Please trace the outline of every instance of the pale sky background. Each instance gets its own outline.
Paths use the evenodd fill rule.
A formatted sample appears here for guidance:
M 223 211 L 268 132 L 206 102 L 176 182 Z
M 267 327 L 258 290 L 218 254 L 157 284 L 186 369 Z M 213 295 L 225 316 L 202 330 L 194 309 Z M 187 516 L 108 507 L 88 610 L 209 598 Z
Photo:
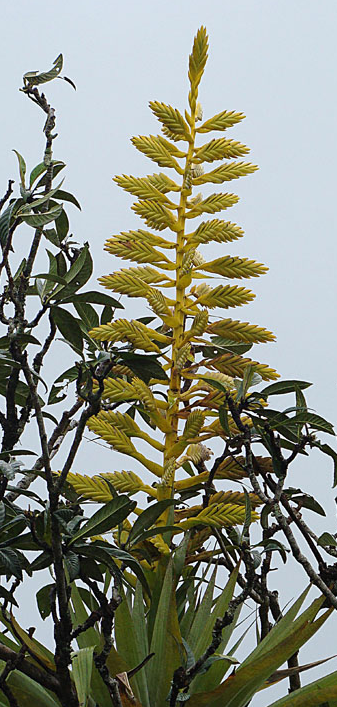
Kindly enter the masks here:
M 149 160 L 136 151 L 128 139 L 133 135 L 155 133 L 159 128 L 147 105 L 149 100 L 163 101 L 184 110 L 187 99 L 187 60 L 197 28 L 204 23 L 210 36 L 210 55 L 199 93 L 206 119 L 224 109 L 244 112 L 248 119 L 227 133 L 251 147 L 250 161 L 258 163 L 261 171 L 227 186 L 241 197 L 239 205 L 231 209 L 227 216 L 245 228 L 245 238 L 226 249 L 229 253 L 251 258 L 269 265 L 269 275 L 246 283 L 257 295 L 256 301 L 232 316 L 273 329 L 278 343 L 254 349 L 257 359 L 277 368 L 283 377 L 313 381 L 308 404 L 332 422 L 336 422 L 336 254 L 336 116 L 337 4 L 330 0 L 241 0 L 165 2 L 127 0 L 123 2 L 76 0 L 54 4 L 39 0 L 15 0 L 2 6 L 2 109 L 0 113 L 1 155 L 0 193 L 4 193 L 8 178 L 18 176 L 14 147 L 23 154 L 30 169 L 41 160 L 43 115 L 18 91 L 24 71 L 49 69 L 59 52 L 64 53 L 64 73 L 76 82 L 77 92 L 64 82 L 56 81 L 45 87 L 48 98 L 56 109 L 59 137 L 54 144 L 54 157 L 68 163 L 65 188 L 74 191 L 82 205 L 82 214 L 70 205 L 71 229 L 80 242 L 90 241 L 97 276 L 116 270 L 118 262 L 102 251 L 104 242 L 110 234 L 141 225 L 129 208 L 133 200 L 112 182 L 112 175 L 124 173 L 141 176 L 154 170 Z M 302 485 L 329 508 L 329 520 L 307 513 L 306 518 L 320 531 L 336 532 L 332 465 L 328 459 L 313 454 L 309 461 L 299 463 L 290 480 L 292 486 Z M 112 463 L 111 453 L 87 442 L 74 469 L 88 473 L 127 468 L 119 454 Z M 301 653 L 301 663 L 336 653 L 334 618 Z M 284 569 L 282 604 L 295 597 L 307 581 L 300 568 Z M 258 695 L 252 702 L 253 707 L 264 707 L 286 691 L 285 683 Z M 336 660 L 304 676 L 303 683 L 337 668 Z M 125 307 L 127 316 L 135 316 L 134 305 Z M 27 596 L 28 625 L 32 623 L 30 602 Z M 46 629 L 38 634 L 46 639 Z

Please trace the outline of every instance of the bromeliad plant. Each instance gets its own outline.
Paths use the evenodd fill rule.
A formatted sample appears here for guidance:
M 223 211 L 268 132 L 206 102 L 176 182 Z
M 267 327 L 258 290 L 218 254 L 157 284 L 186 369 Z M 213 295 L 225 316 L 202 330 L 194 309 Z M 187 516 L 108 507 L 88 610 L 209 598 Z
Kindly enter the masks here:
M 107 358 L 117 342 L 125 342 L 129 348 L 141 351 L 149 374 L 146 382 L 134 373 L 124 355 L 124 367 L 117 367 L 106 382 L 104 392 L 105 404 L 99 414 L 90 419 L 89 428 L 115 450 L 138 461 L 147 474 L 142 478 L 132 472 L 118 472 L 105 476 L 117 490 L 133 494 L 141 490 L 159 501 L 170 499 L 175 492 L 189 492 L 209 478 L 205 463 L 212 454 L 203 442 L 225 435 L 218 418 L 219 406 L 226 410 L 224 390 L 214 390 L 213 381 L 218 381 L 230 393 L 240 384 L 247 388 L 258 380 L 272 380 L 278 377 L 275 370 L 244 356 L 254 343 L 274 341 L 272 333 L 262 327 L 212 314 L 213 309 L 225 310 L 247 304 L 255 295 L 243 286 L 225 284 L 226 280 L 257 277 L 266 272 L 266 266 L 246 258 L 223 255 L 213 260 L 204 259 L 201 249 L 212 242 L 221 245 L 238 240 L 244 233 L 235 223 L 217 218 L 199 221 L 203 215 L 213 215 L 235 205 L 239 199 L 234 193 L 218 192 L 205 196 L 195 192 L 207 184 L 220 184 L 253 173 L 258 167 L 241 159 L 250 151 L 244 144 L 226 137 L 214 138 L 200 145 L 200 138 L 213 131 L 223 132 L 243 119 L 243 114 L 226 110 L 203 122 L 198 90 L 207 59 L 208 41 L 204 27 L 197 32 L 189 62 L 189 107 L 184 116 L 176 109 L 157 101 L 150 102 L 150 107 L 162 126 L 163 135 L 132 138 L 135 147 L 161 167 L 169 168 L 175 179 L 162 172 L 139 178 L 124 175 L 114 178 L 117 184 L 139 199 L 132 208 L 155 232 L 142 229 L 120 233 L 108 239 L 105 249 L 111 254 L 133 261 L 137 265 L 100 278 L 101 283 L 111 291 L 132 297 L 144 298 L 154 316 L 135 320 L 120 318 L 91 329 L 90 336 L 103 344 Z M 197 526 L 221 527 L 244 523 L 245 503 L 243 494 L 208 494 L 208 503 L 202 508 L 183 511 L 176 517 L 182 530 Z M 102 501 L 112 496 L 103 480 L 71 476 L 69 480 L 75 489 L 85 496 Z M 218 479 L 240 479 L 246 476 L 239 461 L 229 457 L 220 460 L 212 475 Z M 149 453 L 141 453 L 131 438 L 143 440 L 149 445 Z M 158 536 L 154 541 L 161 553 L 169 555 L 169 546 Z M 160 374 L 149 363 L 157 357 L 164 368 Z M 130 408 L 124 413 L 115 408 L 126 401 L 130 401 Z M 207 172 L 203 166 L 221 160 L 221 165 Z M 155 484 L 147 484 L 148 472 L 154 476 Z M 143 419 L 151 428 L 151 433 L 144 431 Z M 177 470 L 184 470 L 186 478 L 178 478 Z M 229 427 L 236 429 L 229 412 Z
M 145 298 L 154 316 L 131 320 L 120 318 L 92 329 L 89 335 L 101 346 L 107 360 L 115 360 L 117 343 L 127 344 L 104 386 L 102 410 L 88 421 L 89 428 L 112 448 L 139 463 L 146 472 L 142 477 L 132 471 L 112 472 L 90 477 L 70 473 L 66 479 L 78 498 L 109 504 L 120 492 L 132 496 L 143 491 L 151 505 L 145 510 L 135 505 L 136 523 L 125 520 L 114 533 L 115 543 L 140 561 L 151 590 L 151 598 L 143 596 L 134 576 L 123 573 L 129 587 L 128 599 L 116 610 L 115 637 L 119 657 L 123 656 L 130 678 L 135 664 L 149 660 L 142 676 L 130 683 L 143 707 L 190 700 L 191 706 L 230 704 L 244 707 L 258 689 L 271 683 L 270 674 L 286 659 L 292 692 L 300 687 L 296 650 L 308 639 L 302 624 L 297 637 L 291 628 L 287 652 L 270 651 L 270 640 L 283 645 L 282 622 L 270 633 L 269 612 L 275 623 L 281 614 L 267 583 L 273 551 L 280 552 L 285 562 L 287 549 L 273 536 L 282 531 L 295 558 L 334 607 L 337 603 L 330 586 L 336 571 L 329 571 L 312 539 L 313 535 L 299 516 L 299 508 L 325 513 L 313 498 L 299 489 L 284 487 L 291 462 L 315 445 L 337 461 L 335 451 L 315 438 L 316 430 L 333 434 L 332 425 L 308 410 L 303 391 L 311 384 L 299 380 L 269 384 L 256 394 L 250 389 L 263 381 L 274 381 L 278 374 L 266 365 L 244 356 L 253 344 L 274 340 L 272 333 L 258 326 L 210 314 L 212 310 L 244 305 L 254 297 L 250 291 L 237 285 L 211 285 L 212 279 L 253 277 L 265 273 L 265 266 L 245 258 L 222 256 L 208 262 L 198 250 L 212 241 L 221 244 L 239 239 L 243 232 L 236 224 L 216 218 L 192 225 L 194 218 L 224 210 L 238 201 L 234 194 L 194 195 L 193 189 L 208 183 L 218 184 L 255 172 L 255 165 L 235 160 L 249 152 L 245 145 L 221 136 L 199 146 L 197 138 L 213 130 L 223 131 L 243 119 L 243 114 L 224 111 L 203 123 L 197 92 L 207 58 L 207 34 L 202 27 L 195 38 L 189 64 L 189 110 L 184 114 L 160 102 L 149 103 L 162 125 L 163 135 L 132 138 L 135 146 L 159 165 L 175 171 L 175 179 L 161 172 L 140 179 L 124 175 L 114 178 L 118 185 L 138 198 L 132 209 L 156 232 L 165 232 L 165 236 L 142 229 L 120 233 L 107 240 L 106 251 L 138 264 L 100 278 L 105 287 L 124 296 Z M 216 654 L 224 650 L 234 624 L 235 612 L 248 596 L 258 603 L 262 639 L 257 663 L 250 656 L 235 674 L 222 681 L 231 661 Z M 234 575 L 243 592 L 236 598 L 225 589 L 216 604 L 204 637 L 200 622 L 192 620 L 197 608 L 195 585 L 202 564 L 218 562 Z M 289 525 L 295 522 L 319 564 L 319 575 L 302 554 Z M 269 396 L 295 392 L 295 406 L 282 412 L 266 408 Z M 250 492 L 215 490 L 215 480 L 250 481 Z M 261 541 L 251 546 L 249 527 L 258 517 L 256 509 L 263 504 Z M 212 455 L 205 442 L 221 438 L 225 449 L 209 470 L 206 463 Z M 208 616 L 213 600 L 207 589 L 199 615 Z M 205 173 L 202 164 L 225 159 L 226 163 Z M 143 454 L 132 439 L 147 443 L 149 452 Z M 217 545 L 210 550 L 203 545 L 213 535 Z M 267 456 L 256 456 L 253 445 L 259 444 Z M 143 371 L 142 379 L 135 369 L 135 354 Z M 179 535 L 184 534 L 181 544 L 174 544 Z M 196 506 L 187 502 L 197 496 Z M 149 471 L 156 480 L 148 483 Z M 243 572 L 234 566 L 241 561 Z M 336 677 L 330 676 L 329 689 Z

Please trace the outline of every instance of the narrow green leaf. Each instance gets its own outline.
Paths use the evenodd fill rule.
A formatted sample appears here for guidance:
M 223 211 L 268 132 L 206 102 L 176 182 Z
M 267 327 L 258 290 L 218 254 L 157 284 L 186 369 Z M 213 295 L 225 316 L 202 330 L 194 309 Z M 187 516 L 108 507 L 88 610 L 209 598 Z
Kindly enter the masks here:
M 198 644 L 201 645 L 202 637 L 205 627 L 206 622 L 209 620 L 212 610 L 213 598 L 216 574 L 217 571 L 215 567 L 208 584 L 207 588 L 200 602 L 196 612 L 194 618 L 190 631 L 186 639 L 197 658 L 201 656 L 197 650 Z
M 197 640 L 193 639 L 194 648 L 194 652 L 197 659 L 203 654 L 207 647 L 211 644 L 212 638 L 212 633 L 216 619 L 223 616 L 227 610 L 234 593 L 239 570 L 239 566 L 237 566 L 231 574 L 223 590 L 217 599 L 211 612 L 210 610 L 207 617 L 205 614 L 204 624 Z M 224 650 L 225 646 L 222 641 L 220 652 Z M 213 588 L 213 584 L 210 583 L 209 587 Z M 226 635 L 226 642 L 229 638 Z M 233 625 L 232 630 L 235 629 Z
M 115 627 L 116 645 L 118 653 L 126 662 L 129 670 L 140 664 L 148 655 L 148 651 L 144 650 L 144 644 L 141 646 L 138 641 L 138 635 L 135 629 L 134 620 L 135 616 L 131 615 L 127 599 L 122 591 L 123 600 L 115 613 Z M 130 682 L 132 688 L 143 707 L 150 707 L 149 697 L 145 670 L 143 669 L 134 675 Z
M 67 284 L 66 280 L 58 275 L 53 274 L 49 273 L 40 273 L 36 275 L 32 275 L 31 277 L 36 279 L 37 278 L 47 280 L 51 282 L 59 283 L 63 284 Z
M 229 437 L 231 436 L 231 432 L 229 427 L 228 416 L 228 412 L 224 406 L 219 407 L 219 420 L 222 427 L 228 436 Z
M 284 380 L 271 384 L 264 388 L 259 394 L 268 395 L 284 394 L 292 392 L 296 392 L 297 389 L 302 390 L 310 387 L 313 383 L 303 381 L 293 380 Z
M 79 702 L 79 707 L 87 707 L 90 690 L 91 681 L 93 666 L 93 655 L 95 646 L 90 646 L 71 652 L 72 676 L 74 681 Z
M 110 306 L 114 308 L 124 308 L 122 304 L 118 301 L 109 295 L 102 293 L 90 291 L 84 293 L 73 295 L 71 297 L 63 299 L 64 304 L 68 303 L 82 302 L 96 304 L 106 305 Z
M 324 707 L 325 704 L 328 707 L 335 707 L 337 699 L 337 671 L 336 671 L 309 684 L 276 701 L 269 705 L 269 707 Z
M 67 235 L 69 231 L 69 220 L 66 211 L 63 209 L 58 217 L 55 222 L 55 226 L 57 235 L 59 242 L 62 242 Z
M 20 175 L 21 183 L 22 186 L 25 190 L 25 184 L 26 164 L 24 159 L 22 156 L 17 150 L 13 149 L 18 159 Z
M 151 644 L 150 648 L 150 652 L 155 654 L 149 663 L 148 668 L 148 682 L 150 702 L 151 706 L 158 705 L 164 705 L 167 696 L 169 692 L 171 679 L 175 669 L 179 666 L 181 661 L 179 648 L 182 644 L 176 611 L 175 600 L 175 594 L 173 586 L 173 579 L 172 564 L 170 560 L 168 565 L 162 587 L 155 620 Z M 165 664 L 165 670 L 162 669 Z
M 142 512 L 133 525 L 128 537 L 128 544 L 132 544 L 137 542 L 141 539 L 143 531 L 151 527 L 164 511 L 175 503 L 174 499 L 167 499 L 153 504 Z
M 127 517 L 136 506 L 136 502 L 131 501 L 127 495 L 120 495 L 110 501 L 97 511 L 81 528 L 72 538 L 69 544 L 70 545 L 77 541 L 80 538 L 88 537 L 102 534 L 112 529 Z

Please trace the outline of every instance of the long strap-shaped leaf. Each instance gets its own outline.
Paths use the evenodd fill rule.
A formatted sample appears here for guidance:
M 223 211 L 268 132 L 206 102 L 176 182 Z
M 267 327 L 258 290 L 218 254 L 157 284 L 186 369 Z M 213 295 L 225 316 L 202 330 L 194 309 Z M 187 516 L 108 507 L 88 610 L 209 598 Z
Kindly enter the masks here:
M 285 697 L 272 703 L 269 707 L 320 707 L 323 702 L 329 705 L 329 707 L 337 707 L 337 671 L 334 672 L 307 685 Z
M 162 707 L 165 703 L 166 698 L 169 692 L 171 680 L 175 669 L 180 665 L 181 661 L 179 646 L 182 643 L 179 628 L 175 600 L 175 594 L 173 586 L 173 579 L 172 562 L 170 561 L 167 568 L 158 605 L 150 649 L 151 653 L 155 653 L 148 666 L 148 683 L 151 707 Z
M 235 674 L 226 679 L 217 689 L 210 693 L 200 693 L 192 696 L 190 700 L 190 707 L 223 707 L 224 703 L 228 707 L 244 707 L 266 680 L 278 667 L 311 638 L 330 615 L 331 610 L 326 611 L 320 618 L 314 621 L 315 617 L 323 600 L 319 599 L 314 601 L 308 609 L 286 630 L 282 621 L 273 629 L 273 647 L 270 641 L 261 641 L 259 653 L 254 655 L 254 659 L 250 659 L 242 664 Z

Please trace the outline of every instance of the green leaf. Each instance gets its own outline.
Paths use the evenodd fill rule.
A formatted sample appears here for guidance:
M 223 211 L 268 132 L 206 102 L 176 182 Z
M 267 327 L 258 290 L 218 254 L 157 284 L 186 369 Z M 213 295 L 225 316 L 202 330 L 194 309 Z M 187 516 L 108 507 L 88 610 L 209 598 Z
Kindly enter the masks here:
M 17 150 L 13 149 L 13 150 L 17 156 L 19 164 L 20 177 L 21 181 L 21 186 L 22 184 L 23 189 L 25 189 L 25 184 L 26 164 L 24 159 L 22 156 Z
M 15 206 L 15 202 L 7 207 L 0 217 L 0 243 L 2 248 L 4 248 L 7 241 L 8 236 L 10 227 L 10 223 L 13 210 Z
M 269 705 L 269 707 L 326 707 L 335 707 L 337 696 L 337 671 L 310 683 Z
M 160 534 L 164 534 L 170 532 L 177 531 L 182 532 L 182 530 L 179 526 L 169 525 L 162 526 L 158 526 L 144 531 L 139 535 L 137 539 L 133 541 L 133 545 L 137 543 Z
M 136 506 L 136 502 L 131 501 L 127 495 L 120 495 L 107 503 L 95 513 L 93 515 L 72 538 L 69 544 L 70 546 L 80 538 L 88 537 L 105 533 L 112 529 L 126 518 Z
M 75 628 L 89 617 L 78 589 L 74 583 L 71 586 L 71 603 L 70 608 L 73 627 Z M 103 707 L 109 707 L 111 703 L 111 699 L 109 693 L 94 665 L 93 670 L 91 683 L 92 697 L 95 702 Z M 93 627 L 89 627 L 85 632 L 80 634 L 76 640 L 79 647 L 82 648 L 94 646 L 102 647 L 100 632 Z M 119 665 L 115 673 L 125 670 L 125 665 Z
M 175 504 L 174 499 L 166 499 L 153 504 L 152 504 L 140 514 L 132 527 L 128 537 L 128 544 L 132 544 L 141 541 L 143 531 L 151 527 L 167 508 Z
M 214 388 L 224 393 L 228 393 L 228 390 L 220 381 L 210 378 L 207 377 L 207 374 L 200 376 L 205 382 Z
M 320 431 L 333 435 L 335 434 L 332 424 L 326 420 L 322 417 L 313 413 L 307 412 L 301 412 L 296 415 L 290 419 L 292 425 L 302 425 L 307 424 L 311 427 Z
M 59 160 L 54 160 L 52 161 L 53 169 L 53 180 L 58 174 L 66 165 L 65 163 Z M 34 191 L 38 190 L 41 188 L 46 186 L 47 180 L 47 174 L 43 174 L 45 175 L 40 179 L 38 183 L 34 189 Z M 40 168 L 40 165 L 36 166 Z
M 138 665 L 145 659 L 148 654 L 148 649 L 144 651 L 144 643 L 140 644 L 138 641 L 138 632 L 135 631 L 135 624 L 137 616 L 137 610 L 133 612 L 132 617 L 126 597 L 121 591 L 122 601 L 115 613 L 115 620 L 114 624 L 115 628 L 116 645 L 118 653 L 126 662 L 129 667 L 129 670 Z M 145 670 L 141 669 L 131 680 L 131 686 L 143 707 L 150 707 L 148 689 Z
M 73 367 L 69 368 L 65 371 L 56 379 L 55 378 L 54 384 L 60 383 L 64 381 L 71 382 L 77 379 L 78 375 L 78 370 L 77 366 L 71 366 Z
M 59 283 L 63 284 L 67 284 L 66 280 L 58 275 L 53 274 L 49 273 L 40 273 L 36 275 L 32 275 L 31 277 L 37 279 L 37 278 L 47 280 L 51 282 Z
M 13 604 L 14 606 L 19 607 L 19 606 L 13 594 L 8 590 L 4 587 L 0 585 L 0 597 L 4 598 L 9 604 Z
M 234 675 L 232 675 L 213 691 L 194 694 L 190 702 L 190 707 L 224 707 L 245 707 L 271 674 L 297 650 L 309 640 L 326 620 L 330 614 L 331 610 L 326 611 L 319 619 L 314 619 L 323 602 L 323 598 L 316 600 L 294 621 L 300 603 L 304 597 L 304 593 L 296 603 L 260 643 L 257 647 L 240 666 Z
M 149 663 L 147 672 L 150 703 L 151 705 L 163 705 L 169 692 L 171 679 L 174 671 L 181 663 L 179 647 L 181 648 L 182 643 L 179 628 L 175 602 L 175 593 L 173 585 L 173 581 L 172 562 L 170 561 L 167 567 L 160 595 L 154 626 L 151 644 L 150 648 L 150 652 L 155 654 Z M 165 671 L 161 668 L 165 664 Z
M 237 354 L 242 355 L 249 351 L 252 348 L 253 344 L 249 343 L 236 342 L 226 338 L 218 336 L 212 337 L 211 338 L 212 343 L 216 350 L 224 353 L 229 351 L 229 352 Z
M 50 591 L 56 587 L 54 583 L 43 586 L 37 593 L 36 598 L 37 604 L 40 615 L 43 620 L 49 616 L 51 612 Z
M 42 227 L 47 224 L 57 219 L 60 215 L 63 209 L 63 205 L 56 205 L 49 210 L 45 212 L 41 213 L 21 213 L 20 216 L 24 222 L 33 227 L 36 228 Z
M 244 487 L 243 489 L 245 496 L 245 518 L 243 527 L 241 533 L 241 539 L 244 540 L 247 536 L 249 539 L 249 530 L 251 523 L 251 506 L 250 497 L 248 493 Z
M 99 326 L 99 319 L 98 315 L 96 311 L 90 304 L 83 302 L 78 302 L 74 301 L 74 306 L 81 321 L 84 326 L 85 331 L 91 330 L 93 328 Z
M 0 549 L 0 562 L 4 567 L 7 575 L 14 575 L 18 579 L 22 580 L 22 569 L 21 564 L 18 553 L 14 550 L 6 547 L 6 550 Z
M 71 653 L 72 675 L 74 681 L 79 702 L 79 707 L 87 707 L 88 702 L 88 698 L 90 695 L 90 689 L 93 666 L 93 655 L 95 646 L 90 646 L 78 650 Z
M 228 416 L 228 412 L 224 406 L 219 407 L 219 420 L 222 427 L 228 436 L 229 437 L 231 436 L 231 432 L 229 427 Z
M 113 546 L 111 546 L 107 543 L 102 544 L 98 541 L 95 541 L 89 546 L 87 544 L 85 552 L 87 553 L 88 547 L 95 553 L 104 551 L 105 555 L 111 558 L 115 558 L 121 561 L 132 570 L 141 583 L 146 593 L 151 596 L 149 585 L 141 566 L 137 560 L 132 555 L 125 551 Z M 115 565 L 115 569 L 119 572 L 117 565 Z M 83 548 L 80 552 L 84 552 Z
M 74 195 L 66 191 L 59 189 L 54 193 L 54 199 L 59 199 L 63 201 L 67 201 L 73 204 L 81 211 L 81 207 L 78 201 Z
M 227 610 L 234 593 L 239 569 L 239 565 L 233 571 L 223 590 L 216 600 L 213 609 L 205 619 L 203 628 L 195 644 L 194 651 L 197 658 L 201 656 L 212 641 L 212 633 L 216 619 L 223 616 Z M 212 672 L 207 677 L 197 677 L 191 686 L 191 692 L 195 693 L 201 690 L 211 690 L 214 686 L 212 678 Z M 234 631 L 236 621 L 233 621 L 231 625 L 225 628 L 222 634 L 222 640 L 218 650 L 221 654 L 225 649 L 232 633 Z M 226 668 L 225 663 L 222 667 L 224 675 Z M 230 665 L 227 662 L 227 667 Z
M 66 341 L 72 344 L 79 353 L 83 350 L 83 339 L 81 329 L 76 319 L 67 311 L 61 307 L 53 306 L 51 309 L 51 315 L 57 327 Z
M 64 304 L 69 303 L 82 302 L 96 304 L 107 305 L 112 307 L 116 309 L 124 309 L 124 306 L 118 301 L 109 295 L 102 293 L 91 291 L 83 293 L 74 295 L 70 297 L 62 300 Z
M 201 656 L 197 651 L 198 642 L 201 647 L 201 643 L 205 626 L 210 617 L 212 609 L 216 572 L 216 568 L 214 568 L 211 578 L 201 600 L 198 605 L 197 611 L 195 613 L 192 625 L 188 635 L 186 639 L 197 658 Z M 200 649 L 202 652 L 202 647 Z
M 323 508 L 314 497 L 309 494 L 304 493 L 299 489 L 291 488 L 287 488 L 289 489 L 284 489 L 284 493 L 291 498 L 291 500 L 298 504 L 300 508 L 305 508 L 313 511 L 322 516 L 326 516 L 325 510 Z
M 75 578 L 78 578 L 80 570 L 80 561 L 78 556 L 75 552 L 68 551 L 65 555 L 64 560 L 69 576 L 69 580 L 70 584 Z
M 317 440 L 311 445 L 315 447 L 316 447 L 325 454 L 333 459 L 334 467 L 333 489 L 337 484 L 337 452 L 333 449 L 327 444 L 323 444 L 319 441 Z
M 50 81 L 57 77 L 60 73 L 62 69 L 63 65 L 63 57 L 60 53 L 53 63 L 53 68 L 47 72 L 39 73 L 35 71 L 28 72 L 24 74 L 23 79 L 25 86 L 30 86 L 39 85 Z
M 58 238 L 60 242 L 66 237 L 69 231 L 69 220 L 65 210 L 63 209 L 58 217 L 55 222 L 55 225 Z
M 19 638 L 27 647 L 31 655 L 35 656 L 45 666 L 51 671 L 55 672 L 55 665 L 53 653 L 37 640 L 29 635 L 30 634 L 20 626 L 12 614 L 10 622 L 3 617 L 2 616 L 2 621 L 15 638 Z
M 68 284 L 68 286 L 58 286 L 53 292 L 51 296 L 52 299 L 56 298 L 60 300 L 64 298 L 69 298 L 73 293 L 87 282 L 91 275 L 93 266 L 91 257 L 88 246 L 84 246 L 80 254 L 71 267 L 68 272 L 63 273 L 64 278 Z
M 11 672 L 6 681 L 19 705 L 23 707 L 30 707 L 34 704 L 34 707 L 60 707 L 60 702 L 52 693 L 35 681 L 19 671 L 17 670 Z M 5 663 L 0 660 L 1 670 L 5 667 Z M 1 703 L 5 707 L 5 703 Z
M 337 542 L 335 537 L 329 533 L 328 532 L 324 532 L 318 539 L 317 544 L 320 546 L 332 546 L 336 547 L 337 546 Z
M 284 380 L 269 385 L 258 393 L 264 395 L 268 395 L 284 394 L 292 392 L 296 392 L 297 389 L 302 390 L 310 387 L 313 383 L 303 381 L 293 380 Z
M 40 163 L 31 171 L 30 175 L 29 184 L 29 188 L 31 188 L 35 180 L 42 174 L 47 171 L 47 167 L 43 161 L 42 163 Z
M 168 378 L 166 373 L 158 361 L 157 357 L 152 355 L 145 355 L 126 352 L 119 352 L 119 356 L 132 371 L 146 383 L 148 384 L 151 378 L 168 381 Z

